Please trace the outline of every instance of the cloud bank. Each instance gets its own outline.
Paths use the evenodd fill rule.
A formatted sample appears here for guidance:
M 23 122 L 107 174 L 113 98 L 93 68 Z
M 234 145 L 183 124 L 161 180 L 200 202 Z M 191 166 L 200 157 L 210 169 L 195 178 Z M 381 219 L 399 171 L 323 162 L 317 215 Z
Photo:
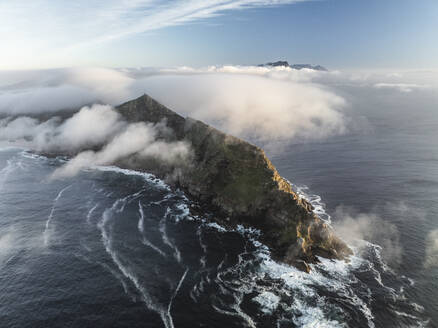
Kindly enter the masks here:
M 363 115 L 363 111 L 402 110 L 409 103 L 417 103 L 426 108 L 432 103 L 438 88 L 438 73 L 433 71 L 411 72 L 323 72 L 307 69 L 297 70 L 284 67 L 234 66 L 211 66 L 203 68 L 182 67 L 168 68 L 130 68 L 124 69 L 82 68 L 33 71 L 0 71 L 0 116 L 32 115 L 45 112 L 56 112 L 61 109 L 77 109 L 95 103 L 117 105 L 146 93 L 181 114 L 202 120 L 224 131 L 264 146 L 274 141 L 298 142 L 317 140 L 346 133 L 369 130 L 369 125 Z
M 24 143 L 27 147 L 42 152 L 51 152 L 75 155 L 72 159 L 53 173 L 52 178 L 70 177 L 76 175 L 81 169 L 98 165 L 111 165 L 123 160 L 142 159 L 153 159 L 165 164 L 181 166 L 190 160 L 191 150 L 187 143 L 181 141 L 169 142 L 159 137 L 169 133 L 164 123 L 152 124 L 142 123 L 128 123 L 109 105 L 95 105 L 91 107 L 85 107 L 64 122 L 55 117 L 43 122 L 33 118 L 21 116 L 15 119 L 6 118 L 0 121 L 0 140 L 7 140 Z
M 380 245 L 382 249 L 381 253 L 386 262 L 393 266 L 396 266 L 400 264 L 402 259 L 402 249 L 400 241 L 400 233 L 395 225 L 385 221 L 377 213 L 357 213 L 354 209 L 343 206 L 338 206 L 335 211 L 335 216 L 339 219 L 334 222 L 334 228 L 337 234 L 350 245 L 359 246 L 358 242 L 365 240 Z
M 425 258 L 424 266 L 427 268 L 434 267 L 438 266 L 438 229 L 433 229 L 435 230 L 430 231 L 426 239 L 426 243 Z
M 427 88 L 427 85 L 410 84 L 406 83 L 377 83 L 373 85 L 375 86 L 374 87 L 378 89 L 394 89 L 398 90 L 402 92 L 409 93 L 413 91 L 415 89 L 420 89 Z
M 181 113 L 207 122 L 229 133 L 246 139 L 266 141 L 278 139 L 291 139 L 295 138 L 314 139 L 319 139 L 334 135 L 346 133 L 347 129 L 345 117 L 341 111 L 345 103 L 343 99 L 335 94 L 315 85 L 300 83 L 250 75 L 236 75 L 224 73 L 214 74 L 178 76 L 167 76 L 151 77 L 142 81 L 148 90 L 160 101 L 172 108 L 177 108 Z M 171 90 L 172 96 L 166 95 Z
M 348 121 L 342 111 L 346 104 L 343 98 L 319 84 L 310 80 L 317 72 L 310 70 L 299 71 L 288 68 L 274 68 L 225 66 L 196 69 L 186 67 L 171 69 L 133 69 L 117 70 L 97 68 L 70 69 L 41 71 L 39 76 L 30 71 L 28 76 L 22 72 L 0 72 L 0 115 L 8 116 L 25 115 L 47 112 L 55 112 L 61 109 L 79 108 L 85 104 L 99 103 L 115 105 L 139 96 L 145 92 L 181 114 L 205 121 L 224 131 L 246 139 L 268 141 L 279 139 L 318 139 L 345 133 L 348 129 Z
M 34 71 L 0 71 L 0 116 L 31 115 L 44 112 L 55 112 L 61 109 L 78 109 L 85 105 L 96 103 L 116 105 L 147 93 L 180 114 L 202 120 L 226 132 L 263 145 L 274 140 L 303 141 L 316 140 L 368 128 L 366 120 L 354 112 L 357 108 L 361 110 L 379 105 L 388 110 L 400 110 L 408 102 L 428 103 L 438 87 L 438 74 L 434 72 L 401 72 L 397 73 L 379 72 L 323 72 L 306 69 L 298 70 L 282 67 L 232 66 L 213 66 L 202 68 L 180 67 L 172 68 L 107 69 L 103 68 L 83 68 Z

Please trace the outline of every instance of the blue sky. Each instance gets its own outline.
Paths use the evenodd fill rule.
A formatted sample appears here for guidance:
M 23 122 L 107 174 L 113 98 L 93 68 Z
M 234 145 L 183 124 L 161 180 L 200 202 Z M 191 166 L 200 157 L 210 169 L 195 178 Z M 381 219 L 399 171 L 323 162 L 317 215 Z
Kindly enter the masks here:
M 169 1 L 147 0 L 79 0 L 75 1 L 27 0 L 1 0 L 0 5 L 0 39 L 4 43 L 0 55 L 0 69 L 17 69 L 82 66 L 132 67 L 137 66 L 198 66 L 232 64 L 242 65 L 255 64 L 284 58 L 290 62 L 319 64 L 338 69 L 403 69 L 438 68 L 438 46 L 436 34 L 438 30 L 438 1 L 434 0 L 240 0 L 177 0 Z

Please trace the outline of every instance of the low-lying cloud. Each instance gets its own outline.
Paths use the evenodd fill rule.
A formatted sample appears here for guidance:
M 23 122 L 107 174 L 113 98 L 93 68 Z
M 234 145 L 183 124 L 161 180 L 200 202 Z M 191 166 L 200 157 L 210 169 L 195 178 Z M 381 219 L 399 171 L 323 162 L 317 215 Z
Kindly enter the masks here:
M 45 113 L 68 109 L 78 109 L 85 105 L 99 102 L 112 105 L 118 104 L 133 97 L 134 92 L 130 89 L 136 81 L 123 73 L 116 70 L 101 68 L 77 68 L 73 69 L 61 69 L 36 71 L 0 72 L 0 115 L 19 115 Z
M 138 123 L 128 123 L 109 105 L 95 105 L 91 107 L 85 107 L 71 117 L 64 121 L 59 118 L 55 117 L 43 122 L 31 117 L 20 117 L 13 119 L 7 118 L 0 121 L 0 140 L 7 140 L 22 143 L 28 147 L 40 152 L 48 152 L 75 155 L 72 159 L 53 173 L 52 178 L 70 177 L 78 173 L 81 169 L 97 165 L 110 165 L 122 160 L 129 159 L 134 156 L 138 159 L 152 158 L 166 164 L 180 166 L 189 160 L 191 152 L 190 146 L 186 142 L 180 141 L 167 142 L 159 136 L 168 133 L 168 129 L 164 123 L 155 124 L 142 122 Z
M 168 143 L 157 137 L 163 132 L 164 126 L 144 123 L 128 124 L 111 107 L 146 93 L 183 115 L 202 120 L 226 132 L 252 141 L 265 143 L 274 140 L 314 140 L 345 133 L 348 129 L 348 121 L 343 112 L 345 100 L 328 89 L 310 80 L 320 73 L 310 70 L 299 71 L 283 67 L 276 68 L 225 66 L 196 69 L 186 67 L 170 69 L 123 69 L 87 68 L 44 70 L 37 72 L 0 72 L 0 133 L 0 140 L 18 140 L 34 150 L 75 155 L 65 166 L 55 172 L 54 177 L 71 176 L 86 166 L 112 164 L 131 156 L 150 157 L 168 163 L 186 158 L 190 152 L 189 145 L 179 142 Z M 64 121 L 57 117 L 65 110 L 76 112 L 72 117 Z
M 310 70 L 299 71 L 288 68 L 278 68 L 225 66 L 202 69 L 183 68 L 169 69 L 132 69 L 118 70 L 98 68 L 66 69 L 41 71 L 40 76 L 32 72 L 27 76 L 22 72 L 0 72 L 0 115 L 23 115 L 77 108 L 87 104 L 98 103 L 116 105 L 146 93 L 180 113 L 194 118 L 203 120 L 227 132 L 243 138 L 265 141 L 276 139 L 289 140 L 297 138 L 314 140 L 345 133 L 348 129 L 348 121 L 342 111 L 346 104 L 343 98 L 321 85 L 310 81 L 311 77 L 321 73 Z
M 130 124 L 117 135 L 99 151 L 86 150 L 80 153 L 54 172 L 52 178 L 69 177 L 76 175 L 81 169 L 97 165 L 110 165 L 124 159 L 132 160 L 132 156 L 145 159 L 152 158 L 161 162 L 180 166 L 185 161 L 187 161 L 190 153 L 190 146 L 186 143 L 182 141 L 168 142 L 157 140 L 157 125 L 142 123 L 138 123 Z
M 405 93 L 409 93 L 416 89 L 423 89 L 429 87 L 426 85 L 413 84 L 405 83 L 376 83 L 375 85 L 374 83 L 374 87 L 378 89 L 394 89 Z
M 371 131 L 361 111 L 401 111 L 409 103 L 420 103 L 426 108 L 433 97 L 433 90 L 438 87 L 437 72 L 403 72 L 399 73 L 371 72 L 348 73 L 335 71 L 324 72 L 308 69 L 297 70 L 286 67 L 228 66 L 199 68 L 184 67 L 168 68 L 109 69 L 103 68 L 77 68 L 36 71 L 0 71 L 0 117 L 34 116 L 39 113 L 54 113 L 60 110 L 77 110 L 83 106 L 99 103 L 114 106 L 146 93 L 182 115 L 202 120 L 224 131 L 264 146 L 279 141 L 283 143 L 313 141 L 352 132 Z M 81 131 L 77 131 L 74 138 L 80 138 Z M 27 118 L 27 123 L 32 129 L 32 121 Z
M 352 208 L 342 206 L 338 206 L 335 212 L 335 216 L 339 219 L 334 224 L 334 228 L 337 234 L 350 245 L 359 246 L 358 241 L 365 240 L 377 244 L 382 247 L 381 255 L 386 262 L 393 266 L 396 266 L 400 264 L 402 259 L 402 249 L 400 241 L 400 233 L 395 225 L 384 220 L 377 213 L 359 213 Z
M 427 268 L 433 267 L 437 267 L 438 265 L 438 229 L 433 229 L 435 230 L 430 231 L 426 239 L 425 259 L 424 266 Z
M 278 139 L 321 139 L 326 137 L 345 133 L 348 129 L 346 119 L 341 110 L 345 104 L 343 98 L 316 85 L 274 79 L 256 75 L 239 75 L 220 73 L 213 74 L 151 77 L 143 81 L 149 91 L 160 101 L 173 108 L 177 108 L 181 113 L 207 122 L 231 134 L 248 139 L 266 141 Z M 168 91 L 172 89 L 172 97 L 167 96 Z

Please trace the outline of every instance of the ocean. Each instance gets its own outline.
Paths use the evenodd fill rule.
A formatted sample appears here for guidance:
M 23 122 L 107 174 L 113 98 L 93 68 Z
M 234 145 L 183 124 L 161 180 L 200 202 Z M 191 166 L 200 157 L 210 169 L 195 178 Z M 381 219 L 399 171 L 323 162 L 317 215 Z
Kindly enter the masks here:
M 367 109 L 366 116 L 370 129 L 318 141 L 288 144 L 280 151 L 268 153 L 281 175 L 291 181 L 295 190 L 312 203 L 320 216 L 341 231 L 362 236 L 350 242 L 356 254 L 347 262 L 322 259 L 308 274 L 271 259 L 268 248 L 259 242 L 260 231 L 240 226 L 231 231 L 204 217 L 191 216 L 189 200 L 179 190 L 174 190 L 152 175 L 111 167 L 96 167 L 85 170 L 73 178 L 50 181 L 49 175 L 66 161 L 61 158 L 45 158 L 20 148 L 3 147 L 0 152 L 0 327 L 167 327 L 436 327 L 438 323 L 438 268 L 428 252 L 428 237 L 438 226 L 438 116 L 430 108 L 408 111 L 412 103 L 396 112 L 377 108 Z

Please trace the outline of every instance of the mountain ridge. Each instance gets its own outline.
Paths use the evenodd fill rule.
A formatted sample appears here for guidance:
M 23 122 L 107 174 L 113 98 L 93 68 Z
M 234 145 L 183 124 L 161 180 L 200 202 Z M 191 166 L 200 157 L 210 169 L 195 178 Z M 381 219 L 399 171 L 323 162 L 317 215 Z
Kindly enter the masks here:
M 261 64 L 257 66 L 263 67 L 267 67 L 265 66 L 272 67 L 287 67 L 298 70 L 305 69 L 310 69 L 320 71 L 328 71 L 328 69 L 323 66 L 319 65 L 303 64 L 295 64 L 289 65 L 288 61 L 284 61 L 280 60 L 280 61 L 273 62 L 269 62 L 265 64 Z
M 214 213 L 214 219 L 225 224 L 246 224 L 261 230 L 263 235 L 262 240 L 269 247 L 276 258 L 282 261 L 296 266 L 309 272 L 308 263 L 318 262 L 318 256 L 330 258 L 345 259 L 352 253 L 346 244 L 336 236 L 330 227 L 312 212 L 312 205 L 302 198 L 292 190 L 290 183 L 281 177 L 262 149 L 243 140 L 224 133 L 198 120 L 183 117 L 146 95 L 134 99 L 114 108 L 129 122 L 149 122 L 156 123 L 165 122 L 173 133 L 162 137 L 169 141 L 182 140 L 189 143 L 194 153 L 189 163 L 177 167 L 162 165 L 154 162 L 131 158 L 118 164 L 127 168 L 151 172 L 162 178 L 169 178 L 171 184 L 183 190 L 189 198 L 199 203 L 201 208 Z

